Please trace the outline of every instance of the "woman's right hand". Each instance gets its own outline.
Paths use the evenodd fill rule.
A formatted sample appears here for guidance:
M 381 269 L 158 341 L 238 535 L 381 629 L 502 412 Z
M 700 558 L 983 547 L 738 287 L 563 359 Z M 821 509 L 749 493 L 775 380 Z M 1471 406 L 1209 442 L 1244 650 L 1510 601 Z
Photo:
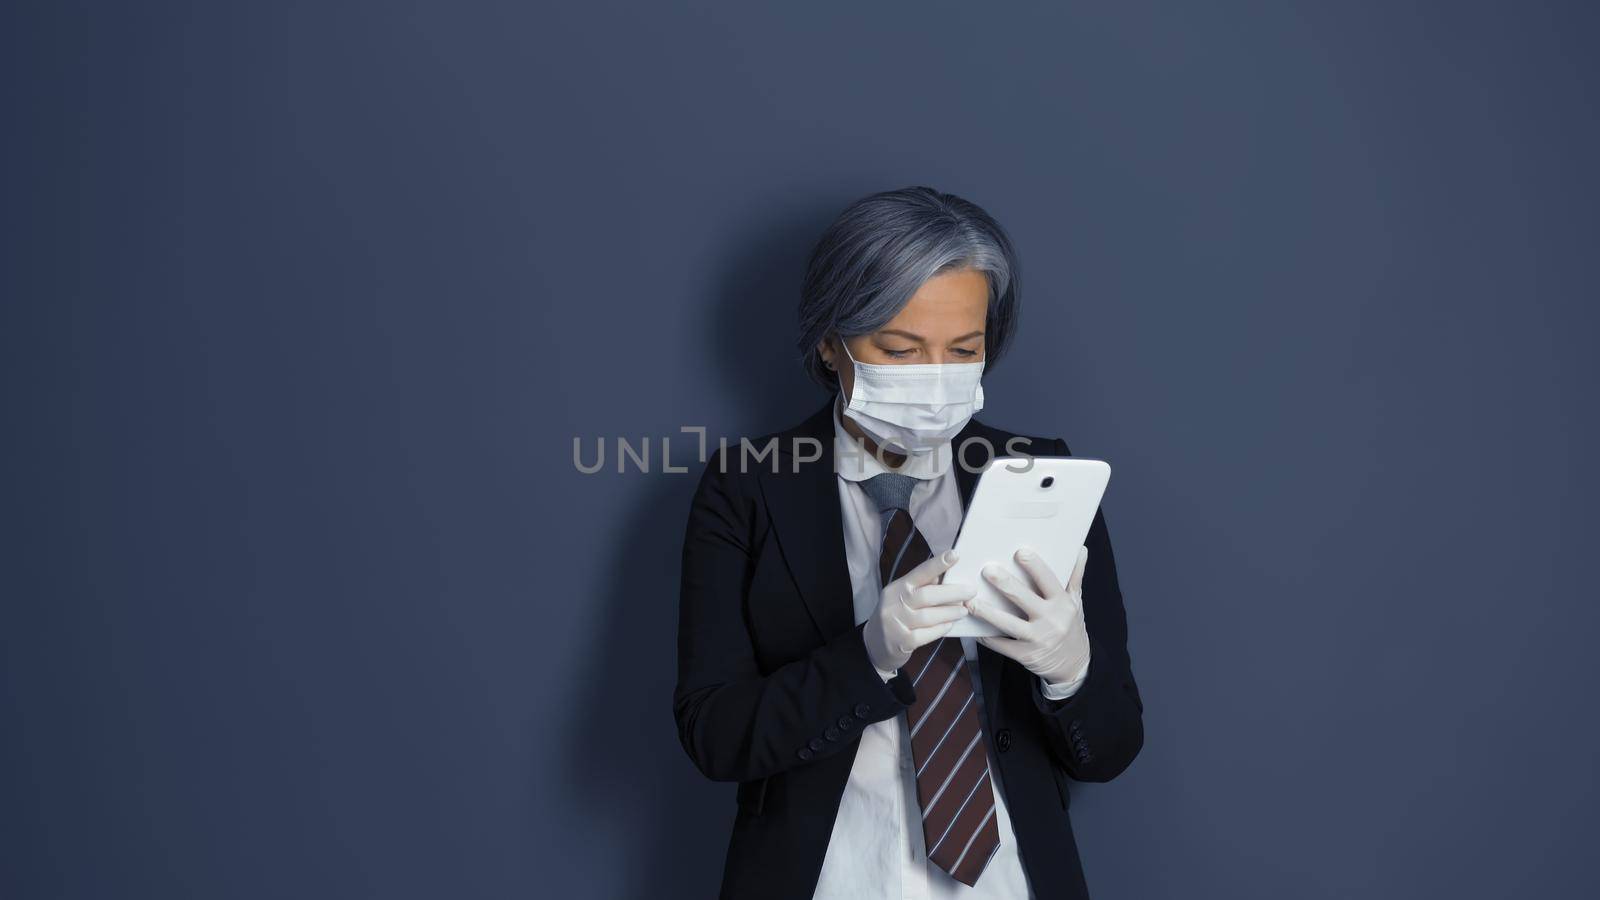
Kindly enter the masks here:
M 868 654 L 875 667 L 883 671 L 896 670 L 905 664 L 916 649 L 941 637 L 952 628 L 954 623 L 969 614 L 963 603 L 977 594 L 974 586 L 936 583 L 939 578 L 957 559 L 954 549 L 940 555 L 931 557 L 882 589 L 878 606 L 865 624 L 863 636 Z

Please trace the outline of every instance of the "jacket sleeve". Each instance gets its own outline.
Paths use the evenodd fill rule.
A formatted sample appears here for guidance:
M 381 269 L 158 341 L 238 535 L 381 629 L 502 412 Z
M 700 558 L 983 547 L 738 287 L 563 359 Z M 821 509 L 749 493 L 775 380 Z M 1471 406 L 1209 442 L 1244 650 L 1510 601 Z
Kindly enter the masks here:
M 1058 702 L 1043 696 L 1037 679 L 1030 679 L 1034 703 L 1043 719 L 1050 751 L 1071 777 L 1079 781 L 1102 782 L 1114 778 L 1128 767 L 1143 745 L 1142 704 L 1127 648 L 1127 623 L 1104 513 L 1097 510 L 1086 538 L 1088 554 L 1082 589 L 1085 621 L 1091 645 L 1090 665 L 1083 685 L 1069 698 Z M 1056 440 L 1059 455 L 1071 455 L 1065 441 Z
M 886 682 L 867 655 L 861 624 L 769 672 L 761 672 L 745 619 L 746 599 L 766 519 L 757 515 L 758 492 L 717 455 L 703 473 L 691 505 L 683 547 L 678 634 L 678 668 L 673 707 L 681 744 L 701 773 L 715 781 L 749 781 L 808 764 L 843 750 L 866 725 L 895 716 L 916 699 L 909 679 L 899 673 Z

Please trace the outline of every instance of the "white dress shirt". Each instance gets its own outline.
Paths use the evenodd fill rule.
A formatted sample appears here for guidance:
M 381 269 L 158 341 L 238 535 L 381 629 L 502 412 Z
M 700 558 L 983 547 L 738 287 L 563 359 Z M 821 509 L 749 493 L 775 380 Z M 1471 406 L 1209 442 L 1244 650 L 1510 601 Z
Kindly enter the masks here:
M 1032 898 L 1009 818 L 998 762 L 986 738 L 1000 844 L 975 885 L 970 888 L 927 860 L 907 718 L 903 713 L 865 727 L 841 801 L 814 896 L 815 900 L 939 900 L 946 898 Z M 951 548 L 963 515 L 949 443 L 929 455 L 910 458 L 899 470 L 887 469 L 844 429 L 837 400 L 834 412 L 837 483 L 843 518 L 844 542 L 853 591 L 855 623 L 864 622 L 878 607 L 881 514 L 858 483 L 881 472 L 896 471 L 919 479 L 910 496 L 911 518 L 935 555 Z M 962 637 L 983 733 L 991 734 L 977 663 L 977 639 Z M 1077 691 L 1087 674 L 1087 664 L 1074 680 L 1061 686 L 1041 681 L 1041 692 L 1050 699 L 1065 699 Z M 886 681 L 895 673 L 880 670 Z

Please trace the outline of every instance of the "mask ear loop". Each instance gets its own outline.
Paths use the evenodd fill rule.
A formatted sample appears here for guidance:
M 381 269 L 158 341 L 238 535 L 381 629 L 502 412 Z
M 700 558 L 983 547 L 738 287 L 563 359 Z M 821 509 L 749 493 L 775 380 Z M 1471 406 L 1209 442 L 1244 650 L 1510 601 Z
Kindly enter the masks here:
M 853 372 L 859 376 L 859 365 L 850 353 L 843 336 L 835 335 L 839 345 L 852 365 Z M 847 409 L 851 408 L 854 400 L 854 395 L 845 401 L 845 406 Z M 843 394 L 843 381 L 840 377 L 839 384 L 841 395 Z
M 843 337 L 835 335 L 842 350 L 854 366 L 857 363 L 849 351 L 846 343 Z

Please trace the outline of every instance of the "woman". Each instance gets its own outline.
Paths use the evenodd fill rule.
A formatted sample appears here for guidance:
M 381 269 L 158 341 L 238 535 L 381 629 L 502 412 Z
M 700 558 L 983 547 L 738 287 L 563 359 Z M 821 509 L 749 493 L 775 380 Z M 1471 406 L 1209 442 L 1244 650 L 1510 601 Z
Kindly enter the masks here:
M 692 502 L 684 545 L 674 711 L 683 747 L 706 778 L 738 782 L 736 815 L 721 887 L 724 898 L 1088 897 L 1069 821 L 1067 779 L 1105 782 L 1125 770 L 1142 746 L 1142 706 L 1126 648 L 1126 621 L 1105 521 L 1098 511 L 1066 585 L 1021 547 L 1017 558 L 1032 584 L 984 573 L 1025 615 L 1017 616 L 979 604 L 971 587 L 938 583 L 978 472 L 991 455 L 1068 455 L 1064 441 L 1011 434 L 971 418 L 982 405 L 981 372 L 1004 354 L 1017 317 L 1018 291 L 1014 250 L 1000 226 L 977 205 L 921 187 L 875 194 L 850 205 L 827 229 L 812 254 L 801 295 L 799 345 L 807 373 L 836 396 L 796 427 L 724 450 L 708 463 Z M 1001 637 L 946 639 L 953 622 L 970 613 L 1000 628 Z

